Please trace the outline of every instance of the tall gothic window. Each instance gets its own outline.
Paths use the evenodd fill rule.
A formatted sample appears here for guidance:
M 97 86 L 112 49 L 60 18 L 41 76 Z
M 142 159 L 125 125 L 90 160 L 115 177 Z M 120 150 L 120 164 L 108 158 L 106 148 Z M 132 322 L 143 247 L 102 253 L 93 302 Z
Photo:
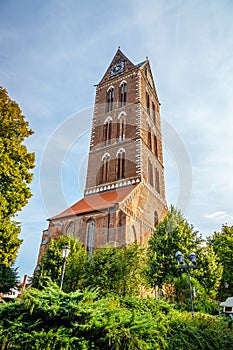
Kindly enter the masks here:
M 109 116 L 109 119 L 108 117 L 104 123 L 103 132 L 103 141 L 104 145 L 107 145 L 111 143 L 112 131 L 112 120 Z
M 154 211 L 154 226 L 155 228 L 158 224 L 158 215 L 157 211 Z
M 160 184 L 159 171 L 156 167 L 155 170 L 155 187 L 157 192 L 160 193 Z
M 118 118 L 117 127 L 117 139 L 118 141 L 122 141 L 125 140 L 125 117 L 122 113 Z
M 126 105 L 127 97 L 127 84 L 126 82 L 122 82 L 119 88 L 119 103 L 120 107 L 124 106 Z
M 158 151 L 157 138 L 155 134 L 154 136 L 154 153 L 156 156 L 157 158 L 158 156 Z
M 151 186 L 153 186 L 153 169 L 152 164 L 150 159 L 148 159 L 148 181 Z
M 147 144 L 149 149 L 151 150 L 152 148 L 152 142 L 151 137 L 152 139 L 151 128 L 150 126 L 147 122 Z
M 106 102 L 106 111 L 108 112 L 113 110 L 114 98 L 114 88 L 112 87 L 107 91 Z
M 117 154 L 116 163 L 116 170 L 117 180 L 125 178 L 125 152 L 122 148 Z
M 94 248 L 95 232 L 95 223 L 93 219 L 91 219 L 87 224 L 87 250 L 89 254 L 89 257 L 92 258 Z
M 147 112 L 150 116 L 150 97 L 148 92 L 146 92 L 146 102 L 147 108 Z
M 153 115 L 153 121 L 155 125 L 156 123 L 156 114 L 155 105 L 153 101 L 152 104 L 152 115 L 153 113 L 152 117 Z
M 102 183 L 104 183 L 108 182 L 109 172 L 109 166 L 110 158 L 109 154 L 108 154 L 104 155 L 104 156 L 102 160 L 103 164 L 102 162 Z
M 75 226 L 74 222 L 69 222 L 66 228 L 66 234 L 69 235 L 73 236 L 74 234 Z

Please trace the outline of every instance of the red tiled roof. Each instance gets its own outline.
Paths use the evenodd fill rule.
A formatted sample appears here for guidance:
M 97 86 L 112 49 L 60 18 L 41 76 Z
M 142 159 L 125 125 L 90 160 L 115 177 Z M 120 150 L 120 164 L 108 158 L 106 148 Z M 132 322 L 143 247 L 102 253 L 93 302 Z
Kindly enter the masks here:
M 74 204 L 70 207 L 64 211 L 57 215 L 52 217 L 51 219 L 56 219 L 69 216 L 82 214 L 103 209 L 114 206 L 116 204 L 124 200 L 137 185 L 133 185 L 135 186 L 130 186 L 123 188 L 116 189 L 100 193 L 98 193 L 86 196 L 82 199 Z

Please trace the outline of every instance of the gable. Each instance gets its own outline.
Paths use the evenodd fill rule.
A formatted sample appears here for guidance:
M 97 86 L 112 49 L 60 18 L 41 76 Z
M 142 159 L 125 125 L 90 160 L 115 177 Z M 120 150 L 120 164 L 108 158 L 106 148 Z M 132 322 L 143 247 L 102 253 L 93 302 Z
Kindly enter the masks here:
M 153 77 L 150 66 L 148 59 L 140 68 L 143 72 L 145 75 L 146 79 L 150 86 L 150 87 L 156 91 L 156 90 Z
M 110 64 L 105 73 L 99 84 L 101 84 L 107 81 L 109 81 L 113 79 L 120 74 L 122 74 L 133 69 L 137 68 L 122 52 L 119 47 L 118 49 Z

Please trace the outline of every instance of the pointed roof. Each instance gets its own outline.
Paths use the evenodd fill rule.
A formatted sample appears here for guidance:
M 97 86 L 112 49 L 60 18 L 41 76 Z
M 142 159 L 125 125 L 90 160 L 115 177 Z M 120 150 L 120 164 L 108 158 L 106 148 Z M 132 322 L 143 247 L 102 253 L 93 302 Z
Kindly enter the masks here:
M 160 104 L 158 97 L 156 88 L 153 76 L 148 58 L 147 57 L 144 61 L 138 64 L 137 65 L 138 68 L 143 71 L 146 78 L 148 82 L 151 87 L 155 92 L 158 101 Z
M 137 66 L 132 63 L 123 53 L 119 47 L 111 62 L 104 75 L 99 84 L 100 84 L 111 79 L 111 68 L 116 65 L 122 62 L 124 62 L 124 72 L 127 71 L 131 70 L 137 67 Z
M 100 193 L 98 193 L 86 196 L 79 201 L 74 204 L 70 207 L 59 214 L 47 220 L 51 220 L 58 219 L 75 215 L 82 215 L 86 213 L 103 210 L 113 206 L 123 201 L 135 188 L 138 184 L 134 185 L 125 187 L 124 188 L 116 189 Z
M 143 61 L 137 64 L 136 63 L 136 67 L 140 68 L 140 67 L 144 65 L 148 60 L 147 59 Z
M 137 64 L 133 64 L 124 54 L 121 50 L 119 46 L 118 49 L 112 60 L 105 73 L 98 85 L 102 84 L 106 82 L 110 82 L 112 80 L 117 76 L 123 74 L 128 71 L 135 69 L 145 70 L 144 74 L 146 74 L 146 77 L 148 81 L 151 86 L 155 91 L 158 101 L 159 103 L 159 101 L 156 90 L 154 81 L 149 62 L 148 57 L 145 58 L 147 59 Z M 117 65 L 121 65 L 119 64 L 123 63 L 123 68 L 122 72 L 118 73 L 117 75 L 113 74 L 111 74 L 112 68 Z

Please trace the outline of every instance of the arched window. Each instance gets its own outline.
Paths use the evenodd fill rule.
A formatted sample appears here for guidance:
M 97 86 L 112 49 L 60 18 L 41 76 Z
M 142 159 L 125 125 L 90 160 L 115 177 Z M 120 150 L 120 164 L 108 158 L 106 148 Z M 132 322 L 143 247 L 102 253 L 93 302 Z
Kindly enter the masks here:
M 66 234 L 69 235 L 73 236 L 74 234 L 75 226 L 74 222 L 69 222 L 66 228 Z
M 157 227 L 158 223 L 158 215 L 157 211 L 154 211 L 154 227 Z
M 148 91 L 146 91 L 146 102 L 147 108 L 147 112 L 150 116 L 150 97 Z
M 122 148 L 121 150 L 119 150 L 116 157 L 116 174 L 117 180 L 125 178 L 125 152 Z
M 123 226 L 123 212 L 121 211 L 119 211 L 118 218 L 118 225 L 119 227 Z
M 151 186 L 153 186 L 153 170 L 152 163 L 150 159 L 148 159 L 148 181 Z
M 104 183 L 108 182 L 109 170 L 110 155 L 107 152 L 107 155 L 106 153 L 102 159 L 102 182 Z
M 89 254 L 90 260 L 92 257 L 94 248 L 95 232 L 95 223 L 93 219 L 92 219 L 88 221 L 87 226 L 87 250 Z
M 153 101 L 152 103 L 152 107 L 153 121 L 155 125 L 156 123 L 156 114 L 155 105 Z
M 122 82 L 120 85 L 119 90 L 119 106 L 121 107 L 126 105 L 127 97 L 127 84 L 126 82 Z
M 117 123 L 117 140 L 119 141 L 121 141 L 125 140 L 125 127 L 126 129 L 125 120 L 125 113 L 123 113 L 119 115 Z
M 158 151 L 157 138 L 155 134 L 154 136 L 154 153 L 156 156 L 157 158 L 158 156 Z
M 134 225 L 132 225 L 133 235 L 135 244 L 136 243 L 137 245 L 137 235 L 136 230 Z
M 103 128 L 103 141 L 104 145 L 109 145 L 111 143 L 112 131 L 112 119 L 113 118 L 109 117 L 105 120 Z
M 159 171 L 156 167 L 155 170 L 155 187 L 157 192 L 160 193 L 160 184 Z
M 151 131 L 151 127 L 149 123 L 149 121 L 147 121 L 147 144 L 149 149 L 151 150 L 152 148 L 152 139 L 151 141 L 152 136 Z
M 108 112 L 113 110 L 114 98 L 114 88 L 112 87 L 110 87 L 107 92 L 106 101 L 106 111 Z

